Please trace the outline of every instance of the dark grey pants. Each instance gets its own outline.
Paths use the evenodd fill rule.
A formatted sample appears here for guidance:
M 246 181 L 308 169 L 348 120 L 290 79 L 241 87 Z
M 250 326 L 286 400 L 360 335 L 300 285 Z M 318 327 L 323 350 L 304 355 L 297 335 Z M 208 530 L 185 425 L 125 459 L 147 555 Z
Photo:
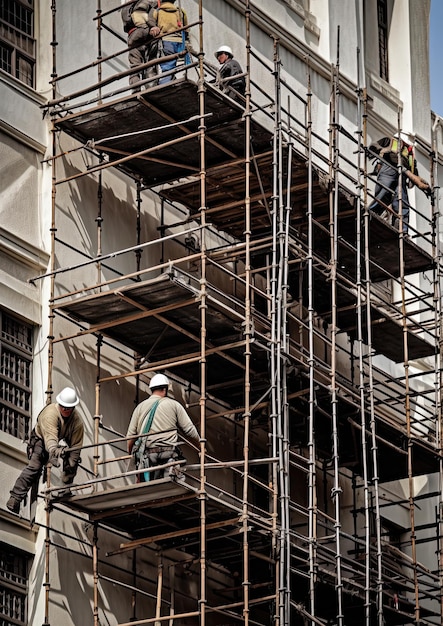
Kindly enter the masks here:
M 149 34 L 149 29 L 137 28 L 131 32 L 128 38 L 128 47 L 131 48 L 128 55 L 129 64 L 131 68 L 136 68 L 151 59 L 156 57 L 157 47 L 156 43 L 152 44 L 152 38 Z M 145 78 L 154 78 L 157 74 L 157 68 L 155 66 L 141 72 L 131 74 L 129 78 L 129 83 L 131 86 Z M 148 83 L 148 87 L 155 85 L 155 81 Z
M 39 438 L 37 438 L 31 453 L 28 464 L 22 471 L 16 481 L 11 493 L 16 499 L 22 501 L 26 496 L 29 490 L 33 485 L 37 485 L 40 479 L 44 467 L 48 461 L 49 456 L 45 448 L 43 440 Z
M 174 461 L 178 458 L 178 454 L 174 448 L 169 447 L 164 450 L 155 449 L 155 451 L 146 450 L 146 454 L 148 463 L 148 467 L 152 467 L 165 464 L 170 461 Z M 141 481 L 146 482 L 149 480 L 156 480 L 164 477 L 166 469 L 158 469 L 153 472 L 147 473 L 145 475 L 141 475 Z

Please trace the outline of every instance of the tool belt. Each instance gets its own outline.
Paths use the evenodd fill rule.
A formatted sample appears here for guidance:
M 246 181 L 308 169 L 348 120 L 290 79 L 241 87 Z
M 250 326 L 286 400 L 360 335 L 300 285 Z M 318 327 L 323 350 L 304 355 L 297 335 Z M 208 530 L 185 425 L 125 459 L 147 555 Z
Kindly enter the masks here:
M 148 454 L 153 453 L 168 452 L 172 452 L 176 449 L 172 446 L 158 446 L 154 447 L 148 447 L 145 449 L 145 453 Z

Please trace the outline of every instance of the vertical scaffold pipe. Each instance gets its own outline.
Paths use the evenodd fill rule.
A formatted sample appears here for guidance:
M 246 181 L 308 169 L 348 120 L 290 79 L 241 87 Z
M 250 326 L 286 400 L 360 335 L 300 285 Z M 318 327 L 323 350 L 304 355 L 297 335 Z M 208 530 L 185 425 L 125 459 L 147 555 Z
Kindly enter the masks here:
M 97 250 L 96 254 L 99 258 L 102 254 L 102 231 L 103 219 L 102 215 L 103 201 L 103 172 L 101 169 L 98 174 L 97 197 L 97 216 L 96 220 L 97 230 Z M 97 284 L 101 284 L 101 263 L 97 261 Z M 103 163 L 104 160 L 103 153 L 100 152 L 99 159 L 100 163 Z
M 207 588 L 207 570 L 206 551 L 207 547 L 206 508 L 207 504 L 205 464 L 206 444 L 206 405 L 207 401 L 206 380 L 207 374 L 206 351 L 206 265 L 206 172 L 205 136 L 206 132 L 205 118 L 204 53 L 203 26 L 203 0 L 199 0 L 198 6 L 199 16 L 199 75 L 198 82 L 199 116 L 200 175 L 200 207 L 201 231 L 201 271 L 200 294 L 200 319 L 201 323 L 200 342 L 200 397 L 199 401 L 200 411 L 200 486 L 199 490 L 200 512 L 200 596 L 199 600 L 200 626 L 205 626 L 206 622 Z
M 56 156 L 57 152 L 56 137 L 56 130 L 53 118 L 51 124 L 52 146 L 51 145 L 52 154 L 51 165 L 52 165 L 51 188 L 51 223 L 50 234 L 51 238 L 50 249 L 50 284 L 48 326 L 48 376 L 46 394 L 46 403 L 50 404 L 53 391 L 53 382 L 52 377 L 54 350 L 54 315 L 53 306 L 55 290 L 55 269 L 56 257 L 55 253 L 56 237 L 56 222 L 55 218 L 56 210 Z M 48 499 L 46 499 L 46 520 L 45 543 L 45 580 L 44 584 L 45 594 L 45 613 L 43 626 L 49 626 L 50 563 L 50 542 L 51 506 Z M 52 37 L 51 41 L 52 51 L 52 68 L 51 79 L 55 81 L 57 74 L 57 63 L 56 50 L 57 46 L 56 33 L 56 15 L 57 11 L 56 0 L 52 0 L 51 7 L 51 15 Z M 55 99 L 56 95 L 56 81 L 52 83 L 52 98 Z M 49 468 L 48 472 L 47 487 L 50 488 L 51 472 Z
M 276 94 L 275 105 L 276 109 L 277 129 L 279 133 L 277 158 L 278 168 L 278 196 L 277 241 L 278 246 L 277 259 L 276 312 L 276 356 L 277 378 L 277 411 L 280 427 L 279 448 L 279 479 L 281 538 L 280 563 L 281 567 L 280 584 L 284 619 L 281 623 L 287 626 L 289 622 L 290 602 L 290 538 L 289 499 L 290 495 L 289 482 L 290 478 L 289 469 L 289 426 L 287 388 L 287 356 L 288 352 L 287 337 L 287 308 L 289 237 L 290 215 L 291 211 L 292 151 L 293 147 L 291 135 L 290 120 L 290 106 L 288 102 L 288 140 L 285 148 L 287 156 L 286 177 L 286 202 L 285 199 L 283 173 L 284 162 L 283 153 L 283 129 L 280 74 L 281 64 L 278 45 L 275 63 Z
M 366 102 L 366 90 L 360 89 L 360 83 L 358 79 L 357 97 L 358 121 L 359 125 L 357 135 L 358 148 L 357 153 L 357 179 L 356 248 L 356 271 L 357 305 L 356 309 L 357 317 L 357 345 L 359 365 L 359 389 L 361 436 L 361 450 L 364 497 L 364 544 L 365 555 L 364 566 L 365 572 L 364 595 L 364 605 L 365 625 L 370 626 L 371 608 L 371 546 L 370 523 L 370 506 L 371 502 L 369 486 L 368 464 L 367 427 L 366 419 L 367 409 L 366 405 L 365 372 L 365 364 L 364 360 L 365 350 L 363 333 L 364 319 L 365 294 L 363 280 L 364 270 L 362 266 L 363 252 L 362 248 L 363 244 L 362 231 L 364 206 L 367 202 L 367 188 L 361 181 L 362 173 L 366 173 L 366 163 L 362 164 L 362 154 L 364 160 L 363 137 L 366 126 L 366 111 L 362 106 L 362 98 L 365 108 Z M 358 49 L 357 54 L 357 68 L 360 69 L 360 54 Z
M 97 17 L 98 15 L 97 24 L 97 58 L 98 62 L 97 67 L 97 79 L 99 87 L 98 88 L 98 104 L 102 103 L 102 91 L 101 87 L 102 75 L 102 65 L 101 61 L 102 57 L 102 21 L 101 16 L 102 12 L 101 7 L 101 0 L 97 0 Z
M 432 255 L 434 260 L 433 279 L 433 286 L 434 290 L 433 297 L 434 321 L 436 337 L 434 364 L 434 398 L 436 421 L 436 442 L 439 455 L 439 498 L 437 518 L 438 522 L 438 570 L 440 585 L 439 601 L 441 621 L 443 625 L 443 458 L 442 454 L 443 448 L 443 422 L 442 415 L 443 401 L 442 392 L 443 388 L 442 371 L 443 331 L 443 313 L 441 288 L 442 282 L 442 261 L 439 202 L 439 195 L 437 192 L 432 199 Z M 441 130 L 441 118 L 436 116 L 432 130 L 431 174 L 430 179 L 432 188 L 438 191 L 438 163 L 439 155 L 438 134 Z
M 245 349 L 244 394 L 244 416 L 243 467 L 242 520 L 243 542 L 243 617 L 245 626 L 249 626 L 250 618 L 249 540 L 249 450 L 250 418 L 251 414 L 250 401 L 251 382 L 250 378 L 252 329 L 251 308 L 251 260 L 250 256 L 251 234 L 250 187 L 251 161 L 251 99 L 250 60 L 250 18 L 251 12 L 250 1 L 246 0 L 245 5 L 246 74 L 245 109 L 244 117 L 245 157 L 245 267 L 244 271 L 245 289 L 245 316 L 244 327 Z
M 56 137 L 57 131 L 52 117 L 51 138 L 52 136 L 52 155 L 51 164 L 52 168 L 51 209 L 51 224 L 50 233 L 51 237 L 50 248 L 50 299 L 48 333 L 48 381 L 46 393 L 46 403 L 50 404 L 53 391 L 52 384 L 52 376 L 54 345 L 54 313 L 52 309 L 55 290 L 55 269 L 56 257 L 55 253 L 56 239 L 56 222 L 55 218 L 56 210 L 56 187 L 57 175 L 56 156 L 57 152 Z M 52 24 L 52 38 L 51 42 L 52 52 L 52 71 L 51 75 L 52 83 L 52 98 L 55 99 L 56 95 L 57 62 L 56 51 L 58 43 L 56 39 L 56 0 L 53 0 L 51 4 Z
M 307 133 L 307 174 L 308 178 L 307 203 L 308 239 L 307 264 L 308 302 L 308 356 L 309 378 L 309 404 L 308 427 L 308 519 L 309 563 L 309 590 L 310 614 L 315 617 L 316 611 L 315 593 L 317 578 L 317 535 L 318 507 L 316 469 L 315 415 L 316 400 L 315 395 L 315 364 L 314 341 L 315 332 L 314 319 L 314 287 L 313 234 L 313 182 L 312 159 L 312 98 L 310 65 L 308 60 L 307 69 L 307 105 L 306 109 Z
M 136 218 L 136 240 L 137 246 L 141 241 L 141 206 L 142 202 L 141 191 L 142 185 L 139 179 L 137 182 L 136 195 L 136 209 L 137 213 Z M 135 251 L 136 259 L 136 271 L 139 272 L 141 268 L 141 261 L 142 251 L 139 249 Z M 140 280 L 140 276 L 138 279 Z M 163 203 L 162 206 L 163 209 Z
M 94 521 L 93 530 L 92 553 L 93 579 L 93 618 L 94 626 L 100 626 L 99 613 L 99 593 L 98 589 L 99 583 L 99 578 L 98 565 L 99 561 L 98 554 L 98 523 Z
M 363 144 L 365 148 L 364 173 L 364 274 L 365 285 L 367 348 L 367 370 L 366 405 L 369 409 L 372 468 L 372 489 L 375 512 L 376 554 L 377 569 L 376 590 L 377 620 L 378 626 L 383 626 L 384 622 L 383 611 L 383 588 L 382 567 L 381 524 L 379 488 L 378 460 L 377 427 L 375 416 L 374 381 L 372 336 L 371 295 L 371 280 L 370 237 L 370 220 L 368 196 L 368 177 L 367 136 L 367 107 L 368 97 L 365 89 L 364 97 L 363 120 Z
M 405 394 L 405 411 L 407 442 L 407 464 L 408 486 L 408 497 L 410 520 L 411 555 L 414 589 L 415 611 L 415 623 L 420 624 L 420 610 L 419 583 L 417 567 L 415 516 L 415 484 L 413 472 L 413 444 L 411 428 L 411 395 L 409 374 L 408 325 L 405 268 L 404 262 L 405 256 L 404 248 L 405 234 L 403 230 L 403 203 L 409 199 L 402 197 L 402 183 L 403 171 L 401 153 L 401 143 L 400 139 L 402 126 L 401 112 L 399 108 L 398 112 L 397 131 L 399 140 L 397 144 L 398 189 L 399 202 L 398 211 L 399 233 L 399 255 L 400 277 L 402 326 L 403 330 L 403 359 Z
M 280 388 L 277 346 L 279 342 L 278 310 L 278 228 L 279 202 L 281 183 L 281 119 L 278 40 L 274 37 L 274 90 L 275 94 L 274 113 L 273 160 L 272 200 L 271 205 L 272 241 L 270 280 L 271 312 L 270 370 L 271 384 L 271 401 L 272 453 L 274 458 L 278 458 L 278 473 L 274 475 L 274 486 L 280 499 L 281 477 L 285 470 L 282 455 L 282 427 L 279 410 L 280 402 L 279 396 Z M 285 625 L 285 608 L 286 586 L 284 562 L 284 541 L 282 521 L 280 518 L 280 525 L 277 550 L 276 586 L 277 600 L 277 609 L 275 613 L 275 620 L 281 626 Z
M 338 210 L 339 188 L 339 62 L 340 36 L 340 28 L 337 28 L 337 63 L 332 69 L 330 113 L 330 182 L 329 205 L 330 212 L 329 225 L 330 234 L 331 308 L 331 353 L 330 376 L 330 395 L 332 419 L 332 445 L 333 485 L 331 495 L 334 505 L 334 521 L 336 556 L 337 626 L 343 626 L 343 597 L 341 542 L 341 491 L 339 469 L 339 445 L 338 416 L 337 365 L 336 360 L 338 327 L 337 322 L 337 275 L 338 253 Z
M 364 521 L 365 543 L 365 562 L 364 606 L 365 624 L 369 626 L 370 616 L 370 545 L 370 529 L 369 514 L 370 498 L 368 478 L 368 462 L 366 427 L 366 408 L 364 364 L 363 318 L 364 288 L 362 281 L 362 235 L 361 231 L 363 222 L 362 217 L 362 201 L 364 206 L 365 198 L 362 199 L 362 187 L 361 180 L 362 168 L 361 164 L 362 150 L 362 91 L 360 87 L 360 51 L 357 49 L 357 118 L 359 126 L 357 133 L 358 150 L 357 155 L 357 171 L 356 242 L 356 257 L 357 317 L 357 342 L 359 365 L 359 388 L 360 408 L 361 440 L 362 452 L 361 450 L 364 495 Z

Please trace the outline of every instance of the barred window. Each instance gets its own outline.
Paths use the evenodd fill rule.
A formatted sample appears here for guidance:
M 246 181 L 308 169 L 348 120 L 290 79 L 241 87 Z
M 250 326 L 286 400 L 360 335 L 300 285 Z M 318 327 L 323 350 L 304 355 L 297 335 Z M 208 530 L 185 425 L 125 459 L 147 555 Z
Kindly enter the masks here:
M 24 440 L 28 438 L 30 432 L 31 414 L 31 382 L 33 347 L 32 342 L 32 326 L 21 321 L 0 310 L 1 329 L 0 346 L 0 430 L 20 439 Z
M 379 53 L 379 69 L 380 77 L 386 81 L 389 81 L 388 60 L 388 17 L 387 0 L 378 0 L 377 5 L 378 31 Z
M 26 626 L 27 622 L 27 586 L 31 557 L 24 552 L 17 550 L 8 544 L 0 543 L 0 626 Z
M 29 86 L 33 88 L 35 77 L 35 59 L 34 18 L 34 0 L 1 0 L 0 5 L 0 68 Z

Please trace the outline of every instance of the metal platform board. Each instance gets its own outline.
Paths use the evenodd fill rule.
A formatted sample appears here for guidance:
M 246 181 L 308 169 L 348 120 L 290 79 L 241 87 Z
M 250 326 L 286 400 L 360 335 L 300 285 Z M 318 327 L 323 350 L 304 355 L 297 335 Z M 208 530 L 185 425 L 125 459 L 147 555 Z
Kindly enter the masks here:
M 201 168 L 201 146 L 198 87 L 197 83 L 184 78 L 143 91 L 56 119 L 55 126 L 84 144 L 88 144 L 104 154 L 130 175 L 141 177 L 145 186 L 151 187 L 180 178 L 198 174 Z M 244 157 L 245 151 L 245 123 L 243 115 L 244 109 L 213 86 L 207 83 L 205 97 L 205 161 L 208 168 Z M 272 132 L 251 120 L 252 149 L 257 153 L 269 150 L 272 139 Z
M 222 167 L 209 168 L 206 177 L 206 220 L 238 239 L 242 239 L 246 228 L 245 205 L 245 167 L 243 162 L 233 162 Z M 370 216 L 369 227 L 369 250 L 371 281 L 376 282 L 400 276 L 401 268 L 399 249 L 399 232 L 385 220 L 375 214 Z M 272 174 L 272 153 L 268 151 L 253 158 L 249 179 L 250 195 L 251 235 L 258 238 L 271 232 Z M 356 198 L 343 190 L 339 195 L 337 230 L 338 244 L 338 264 L 354 279 L 356 275 Z M 314 233 L 314 253 L 325 259 L 330 259 L 330 236 L 328 228 L 329 212 L 329 198 L 322 174 L 314 171 L 312 181 L 313 193 L 312 198 Z M 305 240 L 307 236 L 307 202 L 308 176 L 305 162 L 294 157 L 292 169 L 291 194 L 291 223 L 297 236 Z M 159 194 L 172 202 L 181 202 L 197 219 L 200 209 L 200 184 L 198 180 L 192 180 L 164 188 Z M 404 272 L 408 275 L 429 270 L 433 267 L 432 257 L 407 237 L 404 241 Z
M 198 277 L 174 268 L 169 272 L 147 281 L 135 282 L 111 290 L 80 297 L 67 298 L 57 304 L 57 309 L 75 319 L 89 324 L 92 332 L 100 332 L 130 348 L 142 356 L 149 354 L 149 362 L 156 362 L 159 368 L 166 368 L 174 361 L 183 378 L 198 385 L 200 379 L 201 305 L 201 286 Z M 214 394 L 229 399 L 233 406 L 243 406 L 244 377 L 244 304 L 235 298 L 229 298 L 207 284 L 206 330 L 207 388 L 209 392 L 215 387 Z M 254 316 L 254 334 L 251 346 L 251 375 L 254 380 L 252 396 L 255 401 L 268 387 L 268 334 L 270 330 L 270 320 L 256 309 Z
M 136 483 L 113 488 L 106 488 L 106 483 L 100 484 L 98 491 L 53 499 L 54 503 L 60 503 L 76 512 L 86 514 L 89 520 L 128 535 L 126 539 L 121 536 L 121 542 L 114 553 L 129 551 L 151 545 L 164 550 L 179 548 L 190 554 L 199 555 L 201 519 L 200 486 L 198 478 L 185 473 L 184 480 L 177 481 L 169 477 L 145 483 Z M 225 564 L 227 568 L 236 567 L 241 563 L 243 535 L 242 516 L 242 501 L 206 481 L 205 486 L 205 530 L 209 558 Z M 248 527 L 252 549 L 265 555 L 269 554 L 272 532 L 272 516 L 254 506 L 249 506 Z

